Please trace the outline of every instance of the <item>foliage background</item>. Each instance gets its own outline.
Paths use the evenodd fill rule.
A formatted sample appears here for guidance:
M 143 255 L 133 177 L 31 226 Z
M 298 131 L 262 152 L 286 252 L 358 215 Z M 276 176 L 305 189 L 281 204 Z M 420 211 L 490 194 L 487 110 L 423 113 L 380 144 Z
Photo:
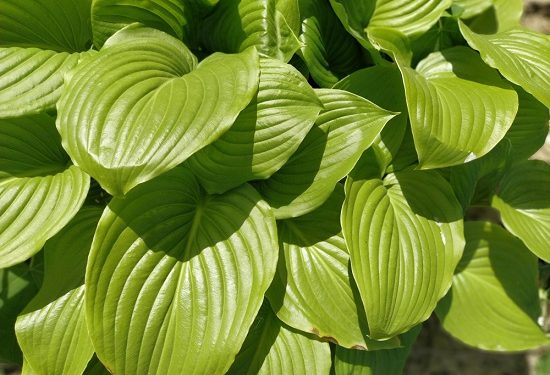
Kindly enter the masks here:
M 481 375 L 550 375 L 550 347 L 520 354 L 502 354 L 485 352 L 470 348 L 454 339 L 442 330 L 437 320 L 433 317 L 425 323 L 424 327 L 413 348 L 405 369 L 404 374 L 409 375 L 456 375 L 460 374 Z M 526 27 L 543 33 L 550 34 L 550 0 L 525 0 L 523 22 Z M 532 157 L 550 162 L 550 134 L 544 147 Z M 16 367 L 0 363 L 0 375 L 20 375 L 20 369 Z M 546 326 L 550 329 L 550 304 L 547 299 Z M 485 216 L 486 212 L 478 212 L 479 216 Z

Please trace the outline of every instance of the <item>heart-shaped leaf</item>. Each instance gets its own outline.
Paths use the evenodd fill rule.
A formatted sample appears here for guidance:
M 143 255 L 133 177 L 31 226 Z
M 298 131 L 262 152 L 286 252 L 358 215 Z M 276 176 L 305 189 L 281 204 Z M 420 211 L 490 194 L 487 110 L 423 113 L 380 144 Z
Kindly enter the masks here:
M 550 95 L 548 91 L 548 86 L 550 79 L 550 36 L 526 30 L 516 29 L 491 35 L 485 35 L 477 34 L 469 29 L 466 25 L 460 22 L 460 30 L 470 46 L 479 51 L 482 58 L 487 64 L 499 70 L 506 79 L 520 86 L 550 108 Z
M 78 375 L 82 374 L 94 352 L 87 330 L 84 313 L 84 279 L 86 263 L 96 226 L 103 209 L 98 207 L 84 207 L 62 231 L 48 241 L 44 247 L 44 279 L 40 290 L 19 316 L 15 325 L 18 341 L 23 351 L 28 366 L 35 372 L 41 374 L 51 374 Z
M 129 26 L 113 36 L 98 54 L 78 67 L 58 103 L 58 129 L 62 136 L 64 146 L 74 162 L 98 181 L 104 189 L 113 195 L 124 194 L 138 184 L 151 179 L 183 162 L 195 152 L 214 141 L 230 127 L 241 110 L 245 108 L 256 93 L 258 86 L 258 58 L 254 48 L 235 55 L 214 54 L 203 60 L 194 71 L 196 59 L 181 42 L 162 32 L 137 26 Z
M 307 0 L 300 2 L 300 15 L 302 19 L 302 32 L 300 39 L 302 43 L 301 52 L 313 79 L 322 87 L 330 88 L 340 79 L 344 77 L 363 66 L 362 62 L 363 58 L 360 46 L 345 30 L 327 1 Z
M 23 48 L 14 47 L 10 48 L 0 48 L 0 118 L 13 117 L 34 114 L 55 108 L 55 105 L 61 94 L 63 82 L 63 76 L 76 65 L 79 59 L 79 54 L 71 54 L 64 52 L 57 52 L 49 50 L 42 50 L 35 48 Z
M 205 20 L 202 24 L 201 34 L 204 44 L 208 50 L 232 53 L 243 51 L 252 46 L 265 55 L 287 62 L 301 46 L 292 29 L 288 24 L 282 12 L 277 7 L 278 0 L 227 0 L 219 2 L 214 10 Z
M 417 326 L 400 336 L 403 347 L 399 348 L 383 350 L 370 351 L 346 349 L 340 346 L 336 346 L 334 361 L 334 365 L 335 375 L 402 375 L 407 358 L 417 337 L 421 330 L 421 326 Z
M 268 179 L 258 184 L 260 193 L 273 208 L 277 219 L 296 217 L 310 212 L 321 205 L 329 197 L 338 181 L 350 172 L 361 155 L 374 141 L 388 121 L 395 115 L 356 95 L 342 90 L 330 89 L 317 89 L 316 93 L 324 107 L 316 121 L 315 125 L 285 165 Z
M 332 195 L 321 207 L 306 215 L 293 219 L 278 221 L 278 229 L 281 251 L 277 273 L 267 295 L 279 318 L 291 327 L 314 334 L 342 346 L 370 350 L 395 347 L 400 344 L 397 340 L 375 341 L 368 338 L 368 328 L 365 315 L 350 274 L 348 253 L 341 232 L 339 220 L 344 194 L 342 185 L 338 184 Z
M 536 322 L 540 312 L 537 285 L 537 260 L 520 241 L 498 226 L 487 222 L 466 222 L 465 227 L 466 245 L 463 257 L 458 266 L 450 292 L 439 304 L 436 311 L 444 329 L 455 337 L 469 345 L 488 350 L 506 351 L 525 350 L 549 343 L 548 339 Z
M 232 127 L 215 142 L 196 153 L 188 162 L 204 188 L 211 193 L 221 193 L 250 180 L 267 178 L 280 169 L 297 148 L 313 125 L 322 106 L 315 93 L 301 74 L 291 66 L 275 59 L 261 58 L 259 89 L 257 95 L 245 109 L 240 113 Z
M 485 65 L 475 52 L 465 47 L 456 47 L 439 52 L 432 53 L 417 65 L 416 71 L 408 67 L 400 66 L 403 77 L 411 125 L 421 168 L 439 168 L 463 163 L 477 158 L 489 152 L 504 136 L 510 127 L 518 109 L 517 95 L 511 86 L 499 76 L 498 72 Z
M 328 344 L 310 338 L 301 333 L 286 326 L 276 317 L 268 303 L 264 303 L 261 308 L 238 355 L 227 374 L 232 375 L 275 375 L 302 374 L 306 373 L 328 375 L 331 367 L 330 349 Z
M 389 338 L 406 331 L 429 317 L 437 302 L 450 287 L 453 271 L 461 256 L 464 244 L 462 232 L 462 210 L 449 185 L 439 174 L 429 171 L 405 171 L 387 175 L 383 180 L 377 174 L 362 175 L 355 171 L 346 181 L 346 197 L 342 211 L 342 225 L 344 238 L 350 253 L 351 266 L 366 312 L 371 338 L 380 339 Z
M 46 115 L 0 120 L 0 268 L 9 266 L 28 259 L 42 248 L 45 242 L 68 223 L 83 203 L 89 187 L 89 177 L 78 168 L 70 164 L 67 156 L 61 147 L 59 136 L 55 128 L 53 119 Z
M 275 273 L 278 253 L 275 220 L 269 208 L 252 187 L 246 184 L 223 195 L 206 195 L 188 168 L 177 168 L 135 188 L 124 197 L 112 199 L 98 225 L 87 266 L 86 283 L 86 315 L 91 337 L 98 356 L 111 372 L 125 374 L 223 374 L 232 363 L 262 303 L 263 296 Z
M 493 207 L 497 208 L 501 214 L 502 221 L 507 229 L 522 240 L 532 252 L 545 261 L 550 262 L 550 249 L 548 245 L 550 237 L 550 197 L 548 193 L 550 189 L 550 165 L 542 161 L 534 160 L 528 160 L 514 164 L 506 173 L 500 182 L 498 190 L 491 203 Z
M 58 0 L 54 1 L 46 0 L 1 0 L 0 5 L 0 46 L 36 47 L 42 49 L 64 52 L 79 52 L 87 50 L 91 44 L 91 34 L 90 13 L 92 0 Z

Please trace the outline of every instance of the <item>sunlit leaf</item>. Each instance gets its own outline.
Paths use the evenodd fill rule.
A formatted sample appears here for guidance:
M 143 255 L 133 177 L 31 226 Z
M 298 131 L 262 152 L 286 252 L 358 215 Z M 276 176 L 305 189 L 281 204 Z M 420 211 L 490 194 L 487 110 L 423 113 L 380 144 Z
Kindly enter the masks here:
M 528 349 L 549 343 L 541 328 L 537 325 L 536 321 L 540 313 L 537 288 L 537 260 L 520 241 L 498 226 L 487 222 L 466 222 L 465 227 L 466 245 L 463 257 L 457 268 L 449 294 L 440 302 L 436 311 L 444 329 L 460 340 L 472 346 L 487 350 L 508 351 Z
M 162 32 L 137 26 L 131 26 L 114 35 L 97 55 L 79 66 L 63 93 L 58 106 L 57 126 L 63 140 L 63 145 L 74 162 L 93 177 L 112 195 L 124 194 L 138 184 L 151 179 L 183 162 L 195 152 L 214 141 L 230 127 L 241 110 L 245 108 L 257 91 L 259 71 L 257 54 L 253 48 L 234 55 L 214 54 L 202 61 L 194 71 L 196 59 L 181 42 Z
M 207 195 L 187 168 L 178 167 L 173 170 L 134 189 L 124 197 L 113 199 L 99 221 L 86 271 L 86 319 L 97 355 L 111 372 L 125 374 L 221 374 L 227 371 L 243 342 L 263 299 L 264 293 L 274 276 L 278 256 L 275 221 L 269 207 L 248 184 L 221 195 Z

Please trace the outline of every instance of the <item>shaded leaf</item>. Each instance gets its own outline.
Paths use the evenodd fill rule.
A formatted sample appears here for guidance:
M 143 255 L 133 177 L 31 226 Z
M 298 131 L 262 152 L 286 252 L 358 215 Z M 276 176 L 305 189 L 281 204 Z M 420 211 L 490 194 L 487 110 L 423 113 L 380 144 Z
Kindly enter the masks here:
M 465 21 L 472 30 L 478 33 L 485 34 L 492 34 L 520 27 L 524 4 L 524 0 L 491 0 L 492 4 L 493 5 L 480 14 L 470 19 Z
M 324 107 L 316 121 L 315 125 L 285 165 L 268 179 L 258 183 L 259 190 L 266 201 L 273 207 L 276 218 L 281 219 L 303 215 L 317 208 L 329 197 L 338 181 L 350 172 L 361 155 L 373 142 L 387 122 L 395 115 L 356 95 L 342 90 L 330 89 L 317 89 L 316 93 Z
M 86 264 L 96 225 L 102 212 L 100 207 L 85 207 L 55 236 L 44 245 L 44 280 L 38 294 L 32 299 L 19 316 L 15 325 L 17 337 L 29 367 L 36 373 L 57 375 L 66 374 L 82 374 L 94 352 L 87 330 L 84 313 L 84 279 Z
M 509 351 L 530 349 L 550 342 L 536 322 L 540 312 L 537 288 L 537 259 L 524 246 L 520 241 L 498 226 L 487 222 L 466 222 L 465 227 L 466 245 L 463 257 L 457 268 L 449 294 L 440 302 L 436 311 L 444 329 L 458 339 L 470 345 L 486 350 Z
M 45 242 L 68 223 L 83 203 L 89 187 L 89 177 L 78 168 L 70 164 L 67 156 L 62 149 L 52 118 L 46 115 L 0 120 L 0 268 L 16 264 L 29 258 L 41 249 Z
M 496 194 L 493 198 L 491 204 L 500 211 L 502 220 L 506 228 L 513 234 L 521 239 L 534 254 L 550 263 L 550 249 L 548 245 L 550 240 L 550 197 L 548 193 L 550 189 L 550 167 L 546 162 L 535 160 L 528 160 L 514 164 L 503 176 Z
M 215 374 L 227 371 L 245 338 L 276 270 L 277 248 L 275 220 L 267 205 L 248 184 L 221 195 L 206 195 L 189 169 L 178 167 L 173 170 L 134 189 L 124 197 L 112 199 L 98 224 L 86 272 L 86 318 L 92 340 L 98 356 L 111 372 L 127 374 L 189 374 Z
M 328 375 L 331 364 L 330 349 L 328 344 L 310 338 L 286 326 L 278 320 L 268 303 L 264 303 L 257 316 L 242 347 L 227 375 L 279 375 L 312 373 L 313 374 Z
M 280 169 L 297 148 L 313 125 L 322 106 L 314 91 L 298 71 L 289 65 L 274 59 L 260 58 L 260 77 L 258 93 L 248 106 L 240 113 L 232 127 L 213 143 L 196 153 L 189 161 L 190 166 L 205 189 L 211 193 L 220 193 L 251 180 L 267 178 Z
M 421 326 L 417 326 L 400 336 L 403 347 L 401 348 L 371 351 L 353 350 L 347 349 L 337 345 L 334 360 L 335 375 L 402 375 L 407 358 L 417 337 L 421 330 Z
M 1 0 L 0 5 L 0 46 L 32 47 L 61 52 L 79 52 L 87 50 L 91 44 L 91 35 L 90 12 L 92 0 L 58 0 L 54 1 L 46 0 Z

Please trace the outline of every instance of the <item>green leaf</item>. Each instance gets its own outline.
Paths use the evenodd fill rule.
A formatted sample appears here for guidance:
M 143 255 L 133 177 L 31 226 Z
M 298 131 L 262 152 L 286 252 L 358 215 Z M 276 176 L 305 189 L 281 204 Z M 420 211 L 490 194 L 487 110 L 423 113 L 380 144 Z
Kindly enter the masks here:
M 87 367 L 83 373 L 83 375 L 109 375 L 111 374 L 103 365 L 95 355 L 94 355 L 90 361 Z
M 306 215 L 293 219 L 278 221 L 279 244 L 281 249 L 277 273 L 267 295 L 270 302 L 280 319 L 291 327 L 313 334 L 342 346 L 367 350 L 396 347 L 399 343 L 397 339 L 378 342 L 368 338 L 369 333 L 365 314 L 350 273 L 349 264 L 349 257 L 341 232 L 339 221 L 344 194 L 342 185 L 338 184 L 332 195 L 321 207 Z
M 76 213 L 84 201 L 89 187 L 89 177 L 78 168 L 69 164 L 68 156 L 63 152 L 52 118 L 46 115 L 27 117 L 0 120 L 0 268 L 9 266 L 24 261 L 40 250 L 46 241 L 64 227 Z
M 240 113 L 232 127 L 215 142 L 199 151 L 189 160 L 189 164 L 204 188 L 211 193 L 220 193 L 251 180 L 267 178 L 280 169 L 283 165 L 296 150 L 313 125 L 322 106 L 315 93 L 301 74 L 293 67 L 277 60 L 265 58 L 260 58 L 260 77 L 258 93 L 248 106 Z
M 363 66 L 363 58 L 360 45 L 348 34 L 335 14 L 327 1 L 309 0 L 300 0 L 300 13 L 302 20 L 300 39 L 302 43 L 301 54 L 308 67 L 313 79 L 322 87 L 331 87 L 339 80 Z
M 361 155 L 373 142 L 387 122 L 395 115 L 356 95 L 342 90 L 330 89 L 317 89 L 316 93 L 324 107 L 316 121 L 315 125 L 285 165 L 268 179 L 259 183 L 259 190 L 264 198 L 273 208 L 277 219 L 296 217 L 310 212 L 321 205 L 329 197 L 337 183 L 350 172 Z
M 227 375 L 279 375 L 312 373 L 310 374 L 328 375 L 331 367 L 331 357 L 329 344 L 312 339 L 299 332 L 288 327 L 278 320 L 268 303 L 264 303 L 257 316 L 241 349 Z
M 35 295 L 39 288 L 32 275 L 32 267 L 25 263 L 8 268 L 0 268 L 0 336 L 2 344 L 0 347 L 0 363 L 16 363 L 20 364 L 22 361 L 22 354 L 17 341 L 14 328 L 17 316 L 28 302 Z
M 452 4 L 452 0 L 385 0 L 373 2 L 369 2 L 337 0 L 331 0 L 332 7 L 349 33 L 367 48 L 370 46 L 369 35 L 370 28 L 374 28 L 378 27 L 395 29 L 408 37 L 415 37 L 420 35 L 427 31 L 441 16 L 445 10 Z
M 502 220 L 506 228 L 513 234 L 521 239 L 534 254 L 550 263 L 550 250 L 548 243 L 550 236 L 550 198 L 548 194 L 550 187 L 550 165 L 542 161 L 532 160 L 515 163 L 502 178 L 497 193 L 493 198 L 491 204 L 500 211 Z
M 252 187 L 246 184 L 223 195 L 206 195 L 189 169 L 179 167 L 134 189 L 124 197 L 112 199 L 100 221 L 94 238 L 86 272 L 86 318 L 93 344 L 100 359 L 113 374 L 213 374 L 224 373 L 232 363 L 262 303 L 263 296 L 275 273 L 278 253 L 275 220 L 269 208 Z
M 416 71 L 404 66 L 400 66 L 403 77 L 411 125 L 421 168 L 439 168 L 459 164 L 476 159 L 490 151 L 504 136 L 510 127 L 516 114 L 518 106 L 517 95 L 511 86 L 499 76 L 498 72 L 485 65 L 475 52 L 465 47 L 456 47 L 439 52 L 432 53 L 417 65 Z
M 546 138 L 549 133 L 549 126 L 550 114 L 547 107 L 521 88 L 522 87 L 514 87 L 518 95 L 519 105 L 518 112 L 511 127 L 505 136 L 502 142 L 509 142 L 512 149 L 512 153 L 515 160 L 526 159 L 531 156 L 544 145 Z
M 287 63 L 300 47 L 300 43 L 282 13 L 277 7 L 277 0 L 227 0 L 219 3 L 212 13 L 205 19 L 201 26 L 201 34 L 205 47 L 211 51 L 220 51 L 229 53 L 242 52 L 253 45 L 259 52 Z
M 100 48 L 111 35 L 131 23 L 138 22 L 146 26 L 160 30 L 172 35 L 179 39 L 183 39 L 183 26 L 186 22 L 184 14 L 185 7 L 184 1 L 178 0 L 156 0 L 142 1 L 120 0 L 94 0 L 91 9 L 91 15 L 93 31 L 93 37 L 95 46 Z
M 112 195 L 126 194 L 133 187 L 157 176 L 183 162 L 198 150 L 211 143 L 231 127 L 240 111 L 246 107 L 257 91 L 259 71 L 257 54 L 253 48 L 236 55 L 213 54 L 201 62 L 194 71 L 196 59 L 181 42 L 163 32 L 131 25 L 113 36 L 96 56 L 77 67 L 58 104 L 57 126 L 63 140 L 63 145 L 75 163 L 97 180 Z
M 459 12 L 458 16 L 463 19 L 467 19 L 480 14 L 489 8 L 493 5 L 493 0 L 453 0 L 453 9 L 455 9 Z
M 465 227 L 466 245 L 463 257 L 453 278 L 453 284 L 450 292 L 439 304 L 436 311 L 444 329 L 456 338 L 468 344 L 485 350 L 508 351 L 525 350 L 549 343 L 548 339 L 536 322 L 540 312 L 537 287 L 537 260 L 520 241 L 498 226 L 487 222 L 466 222 Z
M 470 46 L 479 51 L 482 58 L 488 65 L 499 70 L 506 79 L 520 86 L 550 108 L 550 96 L 547 85 L 550 81 L 550 45 L 550 36 L 526 30 L 515 29 L 492 35 L 485 35 L 477 34 L 469 29 L 466 25 L 460 22 L 460 30 Z
M 354 350 L 347 349 L 340 346 L 336 346 L 334 362 L 335 375 L 402 375 L 405 364 L 408 356 L 417 337 L 421 330 L 421 326 L 417 326 L 400 336 L 403 347 L 394 349 L 370 351 Z
M 390 164 L 397 153 L 404 137 L 407 125 L 407 108 L 404 90 L 401 75 L 396 66 L 375 66 L 357 71 L 340 81 L 333 88 L 340 89 L 349 91 L 363 97 L 381 107 L 399 113 L 399 114 L 390 120 L 372 146 L 375 153 L 380 164 L 385 167 Z M 379 89 L 384 86 L 384 90 Z
M 23 48 L 13 47 L 11 48 L 0 48 L 0 118 L 13 117 L 34 114 L 53 109 L 61 94 L 63 82 L 63 76 L 76 65 L 79 59 L 79 54 L 71 54 L 64 52 L 58 53 L 54 51 L 50 51 L 33 48 Z
M 512 29 L 521 27 L 521 21 L 524 4 L 524 0 L 491 0 L 492 4 L 493 5 L 480 14 L 468 20 L 467 21 L 468 26 L 475 32 L 483 34 L 492 34 L 505 31 Z
M 383 180 L 373 173 L 369 175 L 361 175 L 357 170 L 346 180 L 346 195 L 341 218 L 344 238 L 350 254 L 351 266 L 366 312 L 371 338 L 378 339 L 389 338 L 406 331 L 429 317 L 437 302 L 450 287 L 453 271 L 461 256 L 464 244 L 462 232 L 462 210 L 449 185 L 438 173 L 430 171 L 404 171 L 387 175 Z
M 91 44 L 91 35 L 90 12 L 92 0 L 58 0 L 54 1 L 46 0 L 1 0 L 0 5 L 0 46 L 36 47 L 37 48 L 62 52 L 79 52 L 87 50 Z
M 100 207 L 85 207 L 55 236 L 44 245 L 44 279 L 40 290 L 20 314 L 15 325 L 17 337 L 29 367 L 38 374 L 82 374 L 94 352 L 86 327 L 84 305 L 84 278 L 87 259 L 95 229 L 102 212 Z

